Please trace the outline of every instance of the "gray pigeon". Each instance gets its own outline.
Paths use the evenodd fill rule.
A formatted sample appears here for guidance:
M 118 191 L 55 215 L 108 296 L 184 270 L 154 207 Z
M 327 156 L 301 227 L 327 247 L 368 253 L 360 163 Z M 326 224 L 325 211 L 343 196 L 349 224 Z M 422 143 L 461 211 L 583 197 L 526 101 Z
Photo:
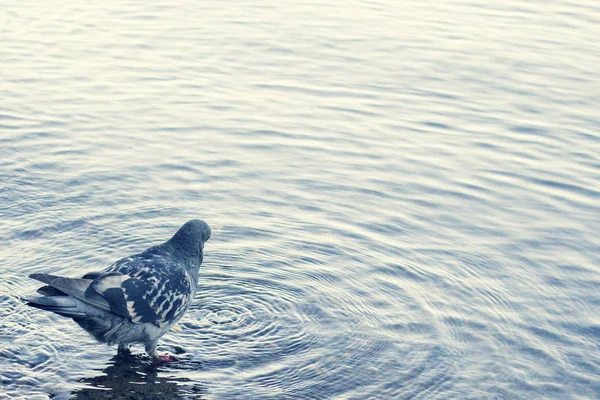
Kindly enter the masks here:
M 98 341 L 111 345 L 118 344 L 119 351 L 128 351 L 130 343 L 144 343 L 147 354 L 157 359 L 169 359 L 156 354 L 157 342 L 188 310 L 196 294 L 199 268 L 203 260 L 203 248 L 211 233 L 210 227 L 203 220 L 191 220 L 182 226 L 171 239 L 160 245 L 152 247 L 139 254 L 121 259 L 103 271 L 88 273 L 81 278 L 68 278 L 41 273 L 31 274 L 29 277 L 47 284 L 38 290 L 41 296 L 26 299 L 28 305 L 71 318 Z

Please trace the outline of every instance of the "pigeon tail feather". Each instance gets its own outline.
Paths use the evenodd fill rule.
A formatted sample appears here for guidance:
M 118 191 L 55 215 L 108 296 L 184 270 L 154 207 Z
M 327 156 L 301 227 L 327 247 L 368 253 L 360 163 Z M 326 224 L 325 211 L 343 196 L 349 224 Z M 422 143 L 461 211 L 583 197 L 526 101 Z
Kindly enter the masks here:
M 56 313 L 57 314 L 67 317 L 81 317 L 87 315 L 79 309 L 73 298 L 66 296 L 42 296 L 40 297 L 34 297 L 25 299 L 28 301 L 27 305 Z
M 83 302 L 103 310 L 110 311 L 111 307 L 108 301 L 93 290 L 92 286 L 93 280 L 91 279 L 67 278 L 53 275 L 36 273 L 30 275 L 30 278 L 40 281 L 59 291 L 71 296 Z

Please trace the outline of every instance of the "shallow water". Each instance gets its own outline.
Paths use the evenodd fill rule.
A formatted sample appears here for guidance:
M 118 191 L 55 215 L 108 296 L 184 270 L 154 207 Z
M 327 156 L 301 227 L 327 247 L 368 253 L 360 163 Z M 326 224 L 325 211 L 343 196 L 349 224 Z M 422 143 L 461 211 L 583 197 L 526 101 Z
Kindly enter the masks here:
M 587 399 L 600 398 L 600 123 L 597 116 L 600 87 L 599 5 L 595 2 L 469 2 L 351 1 L 290 1 L 267 4 L 237 0 L 216 6 L 184 2 L 20 3 L 2 4 L 0 54 L 0 398 L 109 398 L 133 392 L 141 398 L 438 399 Z M 189 218 L 204 218 L 213 228 L 200 276 L 200 289 L 192 310 L 159 344 L 159 351 L 181 353 L 177 364 L 152 368 L 144 357 L 115 360 L 116 349 L 95 343 L 70 320 L 24 306 L 18 298 L 39 286 L 26 276 L 35 271 L 75 276 L 107 267 L 111 262 L 165 240 Z

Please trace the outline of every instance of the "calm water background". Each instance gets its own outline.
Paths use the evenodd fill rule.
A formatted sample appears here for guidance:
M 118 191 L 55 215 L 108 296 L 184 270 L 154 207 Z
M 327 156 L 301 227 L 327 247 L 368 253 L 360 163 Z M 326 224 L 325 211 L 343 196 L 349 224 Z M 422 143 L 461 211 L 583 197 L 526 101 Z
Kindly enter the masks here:
M 106 386 L 119 395 L 146 389 L 157 398 L 422 399 L 585 399 L 600 398 L 600 44 L 600 4 L 593 1 L 313 1 L 254 2 L 236 0 L 212 5 L 181 1 L 73 2 L 1 2 L 0 31 L 0 398 L 100 398 Z M 164 241 L 189 218 L 203 218 L 213 226 L 195 306 L 160 344 L 160 351 L 183 351 L 181 363 L 150 370 L 143 357 L 124 364 L 112 358 L 117 350 L 93 342 L 72 321 L 24 306 L 17 298 L 38 287 L 26 276 L 35 271 L 73 276 L 104 268 L 115 260 Z

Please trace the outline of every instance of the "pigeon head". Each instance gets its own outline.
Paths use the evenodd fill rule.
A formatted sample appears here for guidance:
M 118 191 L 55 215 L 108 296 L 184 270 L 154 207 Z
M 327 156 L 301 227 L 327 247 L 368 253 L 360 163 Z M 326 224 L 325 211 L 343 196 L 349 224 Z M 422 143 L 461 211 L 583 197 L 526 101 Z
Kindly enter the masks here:
M 203 257 L 203 250 L 205 242 L 211 237 L 211 230 L 208 224 L 201 220 L 195 219 L 189 221 L 183 225 L 167 243 L 171 245 L 182 257 L 195 258 L 199 261 L 198 266 L 202 263 Z

